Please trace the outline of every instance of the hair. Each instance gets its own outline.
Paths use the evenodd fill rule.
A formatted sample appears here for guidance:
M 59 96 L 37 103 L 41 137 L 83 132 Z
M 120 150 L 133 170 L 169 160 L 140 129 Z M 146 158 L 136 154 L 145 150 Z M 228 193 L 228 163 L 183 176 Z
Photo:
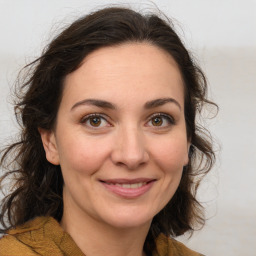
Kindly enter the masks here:
M 5 232 L 9 229 L 21 224 L 37 216 L 51 216 L 60 221 L 63 213 L 63 201 L 62 197 L 63 179 L 60 166 L 55 166 L 47 161 L 38 128 L 50 130 L 54 128 L 59 105 L 62 97 L 63 85 L 66 75 L 78 69 L 85 57 L 92 52 L 103 47 L 119 45 L 130 42 L 149 43 L 163 50 L 172 56 L 177 63 L 183 79 L 185 90 L 185 116 L 187 135 L 191 143 L 188 165 L 184 167 L 180 184 L 176 192 L 170 201 L 153 219 L 144 247 L 146 251 L 150 251 L 155 246 L 153 241 L 161 233 L 175 237 L 188 231 L 192 232 L 198 225 L 202 227 L 205 221 L 203 207 L 196 198 L 197 189 L 204 175 L 210 171 L 215 159 L 212 140 L 209 132 L 198 123 L 198 118 L 205 104 L 217 105 L 207 99 L 207 84 L 205 76 L 190 55 L 175 31 L 171 22 L 167 17 L 163 18 L 155 14 L 142 14 L 128 8 L 110 7 L 96 11 L 78 19 L 60 33 L 43 51 L 40 57 L 25 67 L 28 72 L 22 83 L 19 84 L 17 101 L 15 105 L 15 115 L 21 126 L 20 136 L 18 141 L 3 150 L 0 164 L 5 172 L 0 180 L 3 186 L 3 180 L 10 176 L 12 183 L 11 191 L 4 198 L 0 214 L 0 221 L 3 226 L 0 232 Z

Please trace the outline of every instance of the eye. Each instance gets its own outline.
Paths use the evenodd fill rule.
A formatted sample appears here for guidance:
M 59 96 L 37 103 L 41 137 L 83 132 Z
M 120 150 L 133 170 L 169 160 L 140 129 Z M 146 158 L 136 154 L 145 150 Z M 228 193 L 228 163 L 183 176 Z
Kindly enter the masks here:
M 106 126 L 111 126 L 109 122 L 106 119 L 106 118 L 101 115 L 97 114 L 92 114 L 85 116 L 81 121 L 81 123 L 85 125 L 90 128 L 95 128 L 93 129 L 108 127 Z
M 174 125 L 175 123 L 174 119 L 170 115 L 161 113 L 157 113 L 157 114 L 152 115 L 147 123 L 147 126 L 163 128 L 163 127 L 167 127 L 171 125 Z

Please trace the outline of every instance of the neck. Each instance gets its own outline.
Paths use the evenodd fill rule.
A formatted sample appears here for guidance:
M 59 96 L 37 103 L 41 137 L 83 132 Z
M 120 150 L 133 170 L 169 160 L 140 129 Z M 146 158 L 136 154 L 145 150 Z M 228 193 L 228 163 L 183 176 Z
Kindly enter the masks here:
M 148 223 L 139 227 L 119 228 L 108 225 L 88 216 L 83 213 L 79 214 L 70 211 L 66 212 L 64 206 L 64 212 L 63 217 L 61 221 L 61 225 L 66 232 L 69 233 L 75 242 L 81 250 L 86 256 L 107 256 L 105 255 L 118 256 L 122 255 L 125 256 L 141 256 L 145 255 L 143 249 L 144 243 L 151 223 Z

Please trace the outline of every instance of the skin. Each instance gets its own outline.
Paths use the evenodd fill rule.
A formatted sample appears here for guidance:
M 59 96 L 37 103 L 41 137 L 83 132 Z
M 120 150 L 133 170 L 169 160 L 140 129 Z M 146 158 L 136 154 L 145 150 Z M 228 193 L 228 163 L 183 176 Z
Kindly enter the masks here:
M 165 206 L 175 193 L 180 181 L 183 168 L 188 162 L 188 149 L 190 144 L 186 134 L 186 127 L 184 115 L 184 86 L 178 66 L 170 55 L 162 50 L 148 43 L 129 43 L 118 46 L 101 48 L 86 57 L 79 69 L 68 75 L 65 80 L 63 95 L 58 112 L 55 131 L 40 130 L 43 143 L 48 161 L 56 165 L 60 164 L 65 184 L 63 190 L 64 210 L 61 225 L 72 237 L 77 244 L 86 255 L 143 255 L 143 245 L 153 217 Z M 111 179 L 125 179 L 124 183 L 136 183 L 135 179 L 150 179 L 150 187 L 140 195 L 131 195 L 128 188 L 128 194 L 121 195 L 108 189 L 105 182 Z M 112 184 L 115 190 L 117 184 Z

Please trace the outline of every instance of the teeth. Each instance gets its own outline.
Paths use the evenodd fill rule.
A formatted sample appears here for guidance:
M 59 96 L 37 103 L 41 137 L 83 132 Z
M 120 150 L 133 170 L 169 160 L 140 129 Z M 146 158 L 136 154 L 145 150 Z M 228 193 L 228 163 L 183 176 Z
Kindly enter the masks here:
M 122 184 L 121 186 L 124 188 L 131 188 L 131 184 Z
M 131 184 L 130 188 L 138 188 L 144 185 L 142 184 L 144 183 L 134 183 L 136 184 Z
M 124 188 L 132 189 L 139 188 L 147 184 L 145 183 L 147 182 L 139 182 L 141 183 L 126 184 L 112 183 L 108 183 L 109 185 L 113 185 L 118 186 Z

